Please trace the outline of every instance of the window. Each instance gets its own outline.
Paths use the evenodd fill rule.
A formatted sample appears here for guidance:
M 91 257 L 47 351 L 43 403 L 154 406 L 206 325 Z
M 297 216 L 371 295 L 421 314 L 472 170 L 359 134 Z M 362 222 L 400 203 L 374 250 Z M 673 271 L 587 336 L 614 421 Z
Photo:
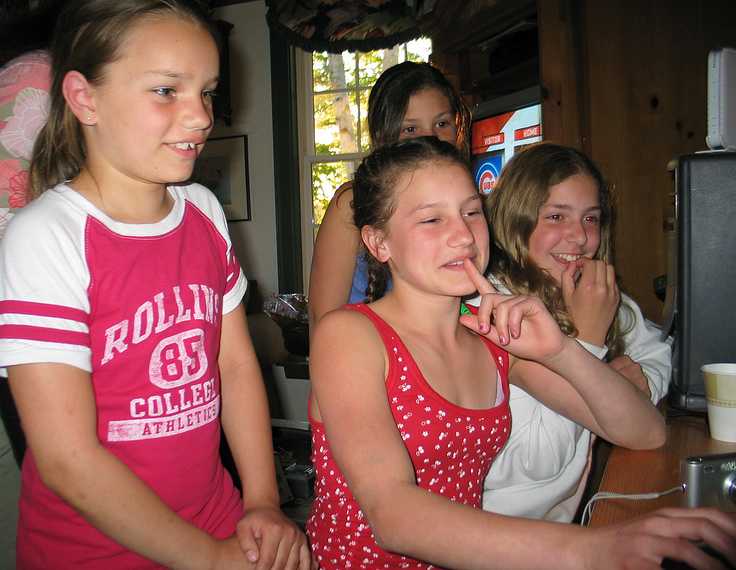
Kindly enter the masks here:
M 369 150 L 370 143 L 367 122 L 368 97 L 373 84 L 384 70 L 403 61 L 428 61 L 432 42 L 424 37 L 393 48 L 364 53 L 351 53 L 333 54 L 325 52 L 310 53 L 298 50 L 298 93 L 303 100 L 298 101 L 300 134 L 301 209 L 304 284 L 308 284 L 313 242 L 325 211 L 335 191 L 342 184 L 351 179 L 361 159 Z

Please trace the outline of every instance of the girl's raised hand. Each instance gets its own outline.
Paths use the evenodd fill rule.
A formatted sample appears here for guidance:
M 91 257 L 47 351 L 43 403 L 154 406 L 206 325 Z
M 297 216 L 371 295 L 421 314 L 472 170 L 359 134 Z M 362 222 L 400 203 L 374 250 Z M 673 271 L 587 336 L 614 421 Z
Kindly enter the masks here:
M 498 345 L 502 346 L 515 356 L 524 359 L 542 362 L 560 353 L 564 347 L 565 338 L 558 326 L 541 301 L 537 297 L 506 295 L 499 294 L 487 279 L 483 276 L 469 259 L 463 261 L 465 270 L 482 298 L 476 315 L 464 315 L 460 317 L 460 323 L 477 333 L 485 336 Z
M 561 276 L 561 286 L 563 298 L 566 306 L 578 331 L 578 339 L 603 347 L 608 332 L 619 306 L 620 296 L 613 266 L 602 261 L 584 258 L 575 263 L 569 263 L 567 267 Z

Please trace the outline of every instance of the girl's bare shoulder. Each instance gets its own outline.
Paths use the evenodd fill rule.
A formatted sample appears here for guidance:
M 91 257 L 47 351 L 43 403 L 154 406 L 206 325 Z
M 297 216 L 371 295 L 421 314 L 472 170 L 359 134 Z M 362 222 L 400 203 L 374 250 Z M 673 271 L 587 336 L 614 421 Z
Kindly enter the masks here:
M 352 182 L 346 182 L 337 189 L 334 194 L 329 203 L 320 227 L 320 232 L 324 228 L 328 228 L 327 232 L 330 233 L 336 228 L 342 228 L 341 232 L 348 228 L 353 231 L 357 236 L 357 231 L 353 224 L 353 211 L 352 207 L 353 197 L 353 193 Z
M 352 216 L 353 185 L 353 181 L 347 181 L 340 186 L 335 192 L 330 203 L 330 207 L 338 209 L 342 211 L 346 210 L 350 211 Z
M 343 337 L 346 342 L 352 342 L 355 336 L 363 337 L 377 336 L 377 332 L 369 317 L 363 313 L 354 309 L 344 308 L 339 308 L 326 313 L 318 323 L 315 329 L 313 339 L 316 343 L 321 337 Z
M 328 379 L 340 375 L 349 370 L 369 374 L 375 373 L 377 377 L 383 378 L 386 366 L 386 350 L 378 331 L 367 315 L 355 310 L 347 309 L 336 309 L 326 314 L 318 323 L 310 342 L 310 369 L 316 373 L 313 378 Z

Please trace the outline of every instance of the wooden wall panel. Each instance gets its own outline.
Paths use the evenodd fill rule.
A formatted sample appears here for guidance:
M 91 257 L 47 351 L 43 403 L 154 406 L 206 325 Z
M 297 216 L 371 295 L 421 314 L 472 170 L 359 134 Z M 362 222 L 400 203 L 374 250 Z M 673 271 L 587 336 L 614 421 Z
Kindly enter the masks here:
M 660 320 L 662 305 L 654 294 L 653 278 L 665 272 L 666 249 L 663 221 L 673 188 L 671 175 L 667 171 L 667 163 L 678 155 L 706 149 L 706 70 L 708 49 L 721 45 L 736 45 L 736 4 L 728 0 L 693 1 L 689 0 L 585 0 L 580 3 L 581 26 L 584 39 L 584 73 L 587 77 L 585 93 L 589 108 L 589 152 L 616 190 L 619 217 L 616 235 L 617 269 L 624 286 L 640 303 L 646 315 L 654 320 Z
M 587 123 L 586 100 L 582 95 L 585 82 L 582 65 L 584 55 L 580 43 L 581 31 L 579 25 L 578 6 L 574 0 L 538 0 L 537 6 L 538 16 L 540 60 L 540 80 L 543 89 L 542 116 L 544 139 L 584 150 L 586 132 L 583 126 Z

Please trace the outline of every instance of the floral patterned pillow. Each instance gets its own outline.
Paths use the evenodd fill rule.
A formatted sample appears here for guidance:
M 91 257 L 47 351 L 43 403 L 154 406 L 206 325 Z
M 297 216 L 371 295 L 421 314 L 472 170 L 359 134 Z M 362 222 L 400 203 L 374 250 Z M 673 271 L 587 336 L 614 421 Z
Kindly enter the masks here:
M 28 176 L 29 165 L 34 142 L 48 115 L 50 79 L 50 57 L 45 51 L 33 51 L 22 55 L 10 61 L 0 69 L 0 237 L 13 211 L 25 205 L 29 199 Z

